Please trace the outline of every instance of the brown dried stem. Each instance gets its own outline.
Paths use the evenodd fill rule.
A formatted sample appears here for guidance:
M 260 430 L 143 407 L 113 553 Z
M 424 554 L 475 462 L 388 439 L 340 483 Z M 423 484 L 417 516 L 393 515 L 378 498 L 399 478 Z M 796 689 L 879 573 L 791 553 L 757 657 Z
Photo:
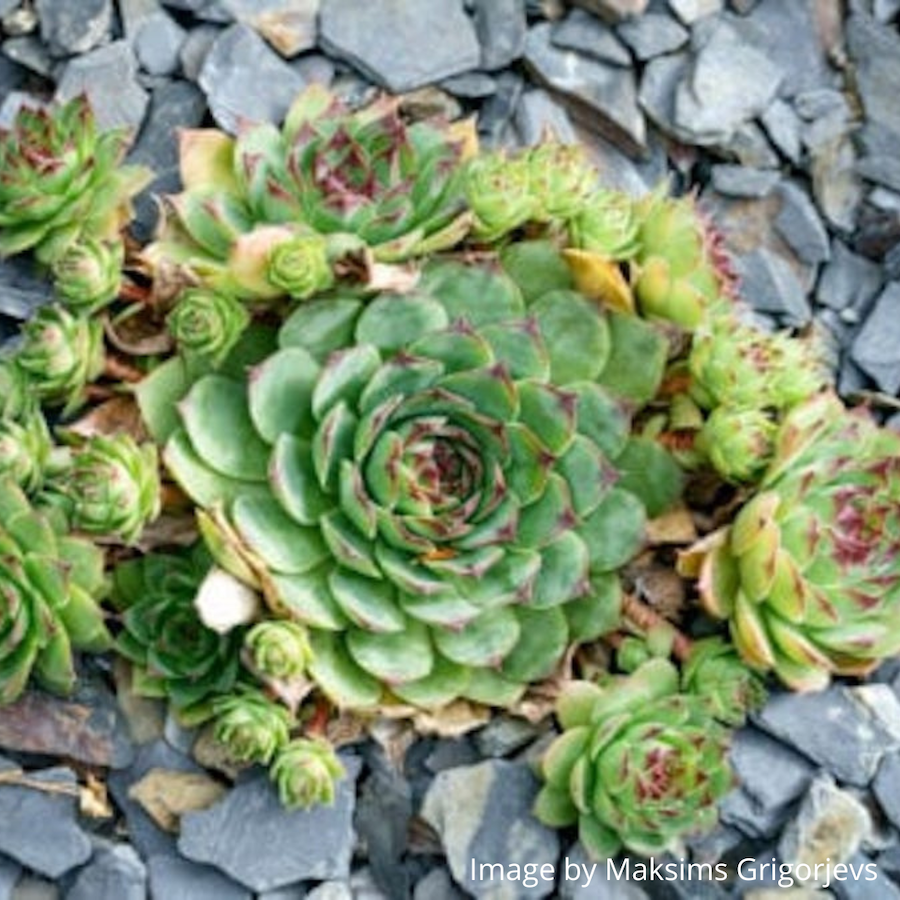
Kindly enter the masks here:
M 624 617 L 641 631 L 645 633 L 655 628 L 665 628 L 673 634 L 672 652 L 680 662 L 686 661 L 690 656 L 693 648 L 692 641 L 671 623 L 650 607 L 633 595 L 627 594 L 623 597 L 622 610 Z

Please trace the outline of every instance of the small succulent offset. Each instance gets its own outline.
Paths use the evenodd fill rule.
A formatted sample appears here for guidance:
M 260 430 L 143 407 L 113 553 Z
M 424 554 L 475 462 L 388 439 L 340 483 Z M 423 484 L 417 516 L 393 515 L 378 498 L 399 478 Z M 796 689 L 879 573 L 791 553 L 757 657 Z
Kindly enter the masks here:
M 64 406 L 64 413 L 71 412 L 84 402 L 85 387 L 101 374 L 105 361 L 102 326 L 99 321 L 72 314 L 60 305 L 42 306 L 22 328 L 23 341 L 13 357 L 15 364 L 24 375 L 29 389 L 44 403 L 50 406 Z
M 670 199 L 662 189 L 639 201 L 637 214 L 640 224 L 633 277 L 635 293 L 641 313 L 648 317 L 665 319 L 692 330 L 705 323 L 711 312 L 723 306 L 723 300 L 728 300 L 734 286 L 734 276 L 720 236 L 704 219 L 697 209 L 693 198 Z
M 256 624 L 249 629 L 244 639 L 244 649 L 248 664 L 252 671 L 262 677 L 283 680 L 289 680 L 302 676 L 312 662 L 313 657 L 306 629 L 298 623 L 287 620 L 268 620 Z
M 280 330 L 278 350 L 244 376 L 207 375 L 197 381 L 177 407 L 182 425 L 169 438 L 163 457 L 170 472 L 202 510 L 199 524 L 220 566 L 260 588 L 274 613 L 307 625 L 313 658 L 308 673 L 321 690 L 340 706 L 363 708 L 379 703 L 385 690 L 411 704 L 436 707 L 461 696 L 499 706 L 515 701 L 528 683 L 549 677 L 570 643 L 593 638 L 618 622 L 618 569 L 642 547 L 646 508 L 635 492 L 662 481 L 664 496 L 675 498 L 681 485 L 662 449 L 640 447 L 643 474 L 617 483 L 616 463 L 635 452 L 623 406 L 604 386 L 635 388 L 633 372 L 618 372 L 631 340 L 643 355 L 640 390 L 651 395 L 664 370 L 665 342 L 649 324 L 609 320 L 599 307 L 571 291 L 552 290 L 526 307 L 517 284 L 496 268 L 448 262 L 430 267 L 415 294 L 384 294 L 364 303 L 351 297 L 310 301 L 296 309 Z
M 178 346 L 179 351 L 188 359 L 198 359 L 215 367 L 221 364 L 240 339 L 243 332 L 250 322 L 250 314 L 240 302 L 225 294 L 205 288 L 188 288 L 179 294 L 175 307 L 167 318 L 167 325 Z
M 577 824 L 580 841 L 591 856 L 601 860 L 615 855 L 622 849 L 649 856 L 675 850 L 681 838 L 709 830 L 717 822 L 717 803 L 734 784 L 727 757 L 729 731 L 713 719 L 699 697 L 680 692 L 677 668 L 663 659 L 651 659 L 630 675 L 616 677 L 603 687 L 587 682 L 570 682 L 559 699 L 556 713 L 564 732 L 549 747 L 540 763 L 545 783 L 536 799 L 535 813 L 544 823 L 557 827 Z
M 102 552 L 90 543 L 69 535 L 62 522 L 51 514 L 45 515 L 36 509 L 18 486 L 8 479 L 0 478 L 0 643 L 0 703 L 11 703 L 21 694 L 31 675 L 46 689 L 62 694 L 70 693 L 76 683 L 73 650 L 101 652 L 110 648 L 112 642 L 98 601 L 106 591 Z
M 900 651 L 900 503 L 900 436 L 878 426 L 862 411 L 848 413 L 832 394 L 821 394 L 790 410 L 778 430 L 772 460 L 757 493 L 741 508 L 732 524 L 708 536 L 681 557 L 681 571 L 698 576 L 702 603 L 712 615 L 728 620 L 733 643 L 746 662 L 761 671 L 772 670 L 786 685 L 798 690 L 825 688 L 832 674 L 863 675 L 880 661 Z
M 34 493 L 40 486 L 44 478 L 45 469 L 51 454 L 53 443 L 44 417 L 38 406 L 34 405 L 24 410 L 18 417 L 0 417 L 0 479 L 10 479 L 30 494 Z
M 213 700 L 215 739 L 224 746 L 230 757 L 236 762 L 269 764 L 277 752 L 288 744 L 292 722 L 290 714 L 285 707 L 271 700 L 259 690 L 241 685 L 236 691 Z
M 349 246 L 368 247 L 378 260 L 395 261 L 453 246 L 467 232 L 470 218 L 463 205 L 460 165 L 464 146 L 447 131 L 428 124 L 406 125 L 398 114 L 397 100 L 385 100 L 353 113 L 323 88 L 313 84 L 297 98 L 280 130 L 268 123 L 250 127 L 234 139 L 216 130 L 187 130 L 181 135 L 181 175 L 185 192 L 169 198 L 169 213 L 158 241 L 146 250 L 148 260 L 176 262 L 206 285 L 245 299 L 269 300 L 287 294 L 301 299 L 333 283 L 331 247 L 338 256 Z
M 0 256 L 10 255 L 33 249 L 38 260 L 49 265 L 56 264 L 73 245 L 82 240 L 117 243 L 120 239 L 120 230 L 131 218 L 131 198 L 151 181 L 151 172 L 141 167 L 120 165 L 128 146 L 128 134 L 122 130 L 98 131 L 93 113 L 85 95 L 52 109 L 35 109 L 26 105 L 19 110 L 10 129 L 0 129 Z
M 72 449 L 68 461 L 51 478 L 46 490 L 62 503 L 74 528 L 91 534 L 117 538 L 126 543 L 134 543 L 148 523 L 160 513 L 160 479 L 156 446 L 149 443 L 140 445 L 129 435 L 123 432 L 107 436 L 99 435 L 88 438 L 83 444 Z
M 712 637 L 693 642 L 690 656 L 684 663 L 682 669 L 682 689 L 700 698 L 715 719 L 731 727 L 741 727 L 745 722 L 748 714 L 762 707 L 767 697 L 767 693 L 761 677 L 741 660 L 732 646 L 720 638 Z
M 56 290 L 70 311 L 90 314 L 108 305 L 118 296 L 122 282 L 122 268 L 124 261 L 124 245 L 120 242 L 107 243 L 88 238 L 71 244 L 54 263 L 52 269 Z
M 345 776 L 345 769 L 328 740 L 320 738 L 296 738 L 279 751 L 270 770 L 271 778 L 275 781 L 282 805 L 290 809 L 306 809 L 319 804 L 330 805 L 334 802 L 336 784 Z
M 203 625 L 194 606 L 194 600 L 211 562 L 202 545 L 189 552 L 150 554 L 121 563 L 114 569 L 112 603 L 122 611 L 122 630 L 116 639 L 116 650 L 135 665 L 134 683 L 136 692 L 144 696 L 168 698 L 182 719 L 198 723 L 212 716 L 212 698 L 229 693 L 235 686 L 240 668 L 240 648 L 243 636 L 242 628 L 221 635 Z

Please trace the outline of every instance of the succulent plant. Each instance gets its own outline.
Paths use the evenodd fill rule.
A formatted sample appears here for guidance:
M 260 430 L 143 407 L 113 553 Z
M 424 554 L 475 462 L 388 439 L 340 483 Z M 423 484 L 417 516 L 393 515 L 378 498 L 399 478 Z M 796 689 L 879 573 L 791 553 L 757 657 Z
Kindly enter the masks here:
M 758 673 L 748 668 L 730 645 L 720 638 L 713 637 L 695 641 L 690 655 L 682 669 L 682 690 L 700 698 L 715 719 L 731 727 L 739 727 L 744 724 L 748 713 L 762 707 L 767 695 L 762 679 Z
M 287 680 L 301 676 L 313 660 L 307 630 L 296 622 L 285 620 L 270 620 L 257 623 L 251 627 L 244 638 L 244 648 L 253 671 L 259 675 L 281 680 Z
M 128 136 L 122 129 L 98 132 L 93 114 L 85 95 L 50 110 L 22 106 L 9 130 L 0 130 L 0 255 L 10 255 L 34 248 L 37 258 L 48 265 L 55 262 L 78 240 L 117 241 L 122 227 L 131 219 L 130 199 L 150 181 L 151 173 L 140 166 L 119 166 L 127 148 Z
M 225 634 L 220 634 L 202 625 L 193 602 L 211 562 L 202 545 L 189 552 L 148 554 L 119 564 L 113 571 L 113 601 L 122 611 L 123 629 L 116 639 L 116 650 L 135 665 L 134 687 L 137 693 L 144 696 L 168 698 L 182 719 L 188 722 L 198 722 L 212 716 L 212 698 L 232 691 L 237 679 L 243 630 L 235 629 Z
M 39 408 L 34 407 L 17 418 L 0 418 L 0 479 L 10 479 L 30 494 L 37 490 L 43 481 L 44 471 L 52 450 L 52 440 L 44 418 Z
M 345 770 L 330 743 L 322 738 L 296 738 L 279 751 L 270 770 L 271 777 L 275 781 L 282 804 L 289 809 L 306 809 L 318 804 L 331 805 L 334 801 L 336 783 L 345 776 Z
M 475 156 L 466 166 L 466 201 L 474 214 L 473 232 L 480 241 L 492 242 L 529 222 L 546 223 L 568 220 L 589 206 L 598 176 L 596 169 L 587 161 L 585 151 L 579 146 L 548 141 L 512 155 L 500 150 Z
M 791 409 L 780 426 L 771 463 L 756 494 L 740 509 L 732 524 L 708 536 L 679 561 L 683 573 L 698 575 L 701 600 L 711 614 L 728 620 L 734 645 L 748 664 L 760 670 L 771 670 L 794 690 L 819 689 L 828 684 L 831 674 L 859 675 L 900 650 L 900 554 L 897 541 L 900 491 L 900 436 L 879 427 L 862 412 L 847 412 L 833 395 L 823 393 Z
M 640 221 L 637 214 L 635 201 L 623 192 L 599 191 L 568 222 L 569 237 L 573 246 L 617 260 L 633 259 L 638 253 L 640 245 L 639 238 Z
M 734 276 L 718 235 L 698 211 L 693 198 L 671 199 L 662 189 L 649 195 L 637 204 L 640 226 L 634 288 L 641 312 L 646 316 L 666 319 L 692 330 L 706 322 L 709 313 L 723 306 L 723 298 L 728 297 L 733 287 Z
M 292 298 L 304 300 L 333 286 L 335 279 L 329 254 L 328 242 L 319 234 L 298 236 L 276 246 L 268 258 L 267 277 L 270 283 L 279 288 Z
M 76 312 L 92 313 L 108 305 L 118 296 L 121 288 L 124 257 L 124 246 L 121 241 L 103 242 L 92 239 L 84 239 L 70 245 L 54 263 L 52 269 L 57 293 L 62 297 L 64 305 L 70 310 Z
M 74 315 L 58 304 L 40 308 L 31 319 L 22 326 L 22 343 L 15 355 L 15 363 L 25 375 L 30 389 L 41 401 L 50 405 L 64 405 L 64 412 L 71 412 L 83 402 L 85 387 L 102 373 L 105 360 L 102 327 L 100 321 Z
M 784 411 L 805 400 L 823 388 L 826 383 L 826 374 L 815 348 L 809 341 L 791 337 L 784 333 L 768 334 L 741 322 L 732 315 L 720 315 L 711 318 L 708 325 L 694 333 L 689 360 L 693 394 L 704 407 L 730 406 L 745 409 Z
M 361 708 L 378 702 L 385 687 L 407 702 L 432 707 L 462 696 L 500 705 L 513 701 L 528 683 L 549 676 L 570 642 L 591 638 L 617 623 L 619 592 L 615 571 L 643 545 L 645 509 L 637 494 L 650 485 L 671 500 L 681 488 L 662 449 L 640 448 L 640 468 L 617 485 L 616 459 L 633 459 L 627 415 L 602 385 L 632 399 L 652 397 L 663 371 L 666 340 L 638 319 L 610 316 L 572 291 L 550 291 L 526 308 L 516 283 L 495 268 L 445 263 L 430 267 L 414 295 L 383 294 L 366 304 L 354 298 L 315 299 L 297 308 L 280 330 L 278 350 L 245 376 L 208 375 L 197 381 L 177 408 L 182 425 L 170 436 L 163 456 L 168 469 L 201 508 L 200 526 L 221 567 L 261 588 L 274 612 L 308 625 L 313 655 L 310 676 L 338 704 Z M 630 367 L 634 352 L 645 362 L 639 372 Z
M 243 298 L 271 299 L 286 293 L 303 297 L 333 278 L 323 264 L 321 239 L 315 242 L 316 235 L 334 237 L 339 248 L 348 234 L 370 248 L 377 259 L 391 262 L 455 245 L 470 226 L 461 191 L 461 161 L 464 143 L 450 132 L 421 122 L 407 127 L 398 115 L 397 101 L 387 99 L 353 113 L 322 87 L 313 84 L 297 98 L 280 130 L 266 123 L 248 128 L 235 140 L 216 130 L 187 130 L 181 136 L 181 177 L 186 191 L 169 199 L 170 210 L 159 240 L 145 251 L 151 262 L 171 261 L 188 269 L 203 282 Z
M 215 739 L 225 747 L 230 757 L 236 762 L 269 764 L 276 753 L 289 742 L 291 716 L 285 707 L 271 700 L 259 690 L 242 685 L 238 690 L 213 700 Z
M 93 436 L 71 451 L 71 459 L 51 478 L 47 491 L 58 496 L 65 505 L 70 520 L 75 528 L 93 534 L 119 538 L 127 543 L 134 543 L 147 523 L 156 518 L 160 510 L 160 484 L 156 446 L 149 443 L 140 445 L 127 433 L 121 432 L 109 436 L 99 435 Z
M 98 601 L 105 589 L 102 552 L 91 544 L 67 534 L 58 521 L 37 511 L 19 487 L 9 479 L 0 478 L 0 661 L 0 703 L 11 703 L 21 694 L 32 674 L 42 686 L 56 693 L 68 694 L 76 684 L 72 650 L 101 652 L 109 648 L 111 642 Z
M 0 420 L 14 419 L 30 411 L 35 401 L 28 391 L 28 380 L 23 370 L 16 365 L 13 356 L 0 356 Z
M 714 409 L 704 423 L 698 435 L 698 447 L 706 456 L 717 471 L 731 482 L 752 482 L 759 478 L 769 463 L 777 427 L 770 412 L 759 409 L 721 406 Z
M 668 661 L 653 658 L 629 676 L 619 676 L 603 687 L 587 682 L 570 682 L 558 702 L 557 715 L 564 732 L 550 745 L 541 762 L 545 784 L 536 798 L 535 813 L 544 823 L 557 827 L 577 824 L 581 842 L 591 857 L 602 859 L 616 855 L 622 848 L 648 857 L 675 849 L 680 838 L 709 830 L 717 820 L 716 802 L 732 787 L 733 779 L 727 761 L 728 731 L 711 717 L 699 697 L 679 692 L 677 669 Z
M 180 293 L 174 308 L 167 318 L 167 325 L 181 352 L 188 358 L 196 358 L 207 362 L 215 367 L 221 364 L 236 344 L 250 321 L 250 315 L 240 302 L 225 294 L 205 288 L 188 288 Z

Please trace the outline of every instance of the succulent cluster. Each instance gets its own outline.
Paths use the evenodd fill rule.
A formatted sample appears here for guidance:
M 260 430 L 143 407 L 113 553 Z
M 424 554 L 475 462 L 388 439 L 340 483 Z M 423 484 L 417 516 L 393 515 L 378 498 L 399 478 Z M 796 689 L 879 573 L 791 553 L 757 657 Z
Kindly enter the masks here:
M 104 554 L 90 542 L 73 537 L 52 514 L 45 514 L 35 508 L 21 489 L 8 479 L 0 477 L 0 703 L 10 703 L 20 695 L 32 673 L 42 686 L 59 693 L 68 693 L 74 687 L 76 676 L 73 661 L 73 650 L 102 652 L 112 645 L 98 602 L 105 593 Z
M 900 651 L 900 571 L 898 503 L 900 496 L 900 436 L 878 426 L 862 412 L 848 413 L 834 396 L 826 392 L 794 408 L 779 427 L 773 457 L 756 494 L 741 508 L 732 524 L 708 536 L 682 559 L 684 572 L 698 575 L 701 600 L 711 615 L 728 619 L 733 642 L 747 663 L 761 670 L 772 670 L 786 684 L 798 690 L 825 688 L 832 674 L 863 675 L 881 660 Z
M 572 681 L 559 699 L 557 714 L 563 733 L 550 745 L 541 763 L 545 783 L 536 800 L 535 813 L 543 822 L 556 827 L 577 824 L 580 842 L 592 857 L 602 859 L 616 855 L 623 848 L 647 856 L 674 850 L 682 836 L 706 832 L 716 823 L 718 803 L 734 782 L 727 760 L 728 731 L 711 716 L 696 696 L 679 691 L 678 670 L 666 660 L 650 660 L 629 676 L 618 676 L 605 685 Z
M 768 672 L 797 690 L 823 687 L 832 675 L 859 675 L 900 649 L 900 439 L 833 397 L 811 346 L 792 336 L 763 334 L 742 323 L 732 272 L 717 235 L 691 198 L 670 199 L 664 187 L 639 200 L 603 187 L 583 151 L 549 141 L 519 152 L 480 152 L 470 127 L 408 121 L 394 99 L 352 111 L 319 86 L 299 96 L 282 126 L 249 125 L 235 138 L 210 128 L 181 134 L 182 193 L 167 198 L 165 222 L 139 264 L 154 288 L 121 282 L 129 201 L 147 174 L 121 165 L 124 135 L 98 132 L 83 99 L 49 111 L 24 110 L 0 140 L 0 254 L 30 250 L 55 281 L 59 302 L 41 308 L 0 363 L 0 702 L 15 700 L 31 677 L 63 694 L 74 686 L 73 650 L 115 649 L 131 663 L 137 693 L 166 698 L 186 723 L 205 723 L 237 764 L 264 764 L 288 807 L 332 801 L 344 767 L 323 734 L 331 709 L 414 715 L 453 703 L 513 707 L 536 682 L 564 683 L 557 713 L 563 732 L 546 754 L 537 812 L 550 825 L 575 825 L 591 854 L 659 853 L 714 822 L 717 802 L 732 783 L 726 760 L 729 731 L 763 700 Z M 691 641 L 652 611 L 638 614 L 629 564 L 647 545 L 647 521 L 694 497 L 683 487 L 697 469 L 739 485 L 734 519 L 680 554 L 679 570 L 696 583 L 708 638 Z M 99 394 L 134 396 L 146 431 L 100 416 L 80 430 L 65 421 Z M 133 316 L 153 337 L 139 366 L 124 366 L 114 324 Z M 602 639 L 619 649 L 612 672 L 591 683 L 568 678 L 594 671 L 578 646 Z M 165 508 L 197 520 L 190 549 L 170 547 Z M 117 621 L 111 638 L 98 603 L 107 594 L 108 566 Z M 127 297 L 136 307 L 106 309 Z

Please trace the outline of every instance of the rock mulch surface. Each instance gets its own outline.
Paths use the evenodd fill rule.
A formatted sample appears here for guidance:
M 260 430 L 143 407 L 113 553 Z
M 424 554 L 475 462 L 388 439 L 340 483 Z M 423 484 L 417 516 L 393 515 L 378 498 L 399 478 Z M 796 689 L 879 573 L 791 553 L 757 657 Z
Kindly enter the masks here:
M 154 167 L 158 178 L 138 200 L 135 236 L 149 238 L 158 212 L 152 194 L 176 191 L 178 179 L 173 133 L 210 122 L 234 132 L 244 120 L 280 118 L 298 89 L 317 81 L 357 104 L 386 89 L 455 114 L 474 115 L 483 142 L 504 147 L 533 142 L 549 127 L 564 140 L 582 140 L 612 185 L 639 195 L 667 175 L 679 191 L 694 187 L 729 238 L 748 298 L 761 325 L 821 332 L 844 395 L 867 398 L 888 414 L 900 406 L 900 37 L 898 0 L 589 0 L 196 0 L 0 0 L 0 128 L 10 123 L 18 107 L 87 92 L 103 125 L 124 125 L 136 134 L 131 159 Z M 774 878 L 701 884 L 621 882 L 600 871 L 588 888 L 566 880 L 532 887 L 473 880 L 469 862 L 573 864 L 588 863 L 572 836 L 544 829 L 528 812 L 537 784 L 530 767 L 553 725 L 526 725 L 501 717 L 468 737 L 419 739 L 403 752 L 362 742 L 347 750 L 349 774 L 332 809 L 286 814 L 262 773 L 245 772 L 209 806 L 174 819 L 150 815 L 135 794 L 147 778 L 209 777 L 211 761 L 202 737 L 173 726 L 153 703 L 116 702 L 100 672 L 69 702 L 33 693 L 13 709 L 0 710 L 0 775 L 21 770 L 44 791 L 20 784 L 0 785 L 0 900 L 67 897 L 75 900 L 365 898 L 436 900 L 465 897 L 702 898 L 773 896 Z M 736 738 L 733 759 L 741 784 L 722 805 L 722 822 L 712 834 L 689 844 L 690 859 L 711 864 L 750 858 L 797 862 L 824 836 L 855 865 L 878 864 L 879 881 L 836 884 L 815 896 L 854 900 L 900 898 L 900 752 L 900 666 L 888 662 L 867 686 L 837 686 L 817 696 L 778 695 Z M 49 297 L 48 285 L 19 260 L 0 262 L 0 342 Z M 112 817 L 84 815 L 76 790 L 89 773 L 109 787 Z

